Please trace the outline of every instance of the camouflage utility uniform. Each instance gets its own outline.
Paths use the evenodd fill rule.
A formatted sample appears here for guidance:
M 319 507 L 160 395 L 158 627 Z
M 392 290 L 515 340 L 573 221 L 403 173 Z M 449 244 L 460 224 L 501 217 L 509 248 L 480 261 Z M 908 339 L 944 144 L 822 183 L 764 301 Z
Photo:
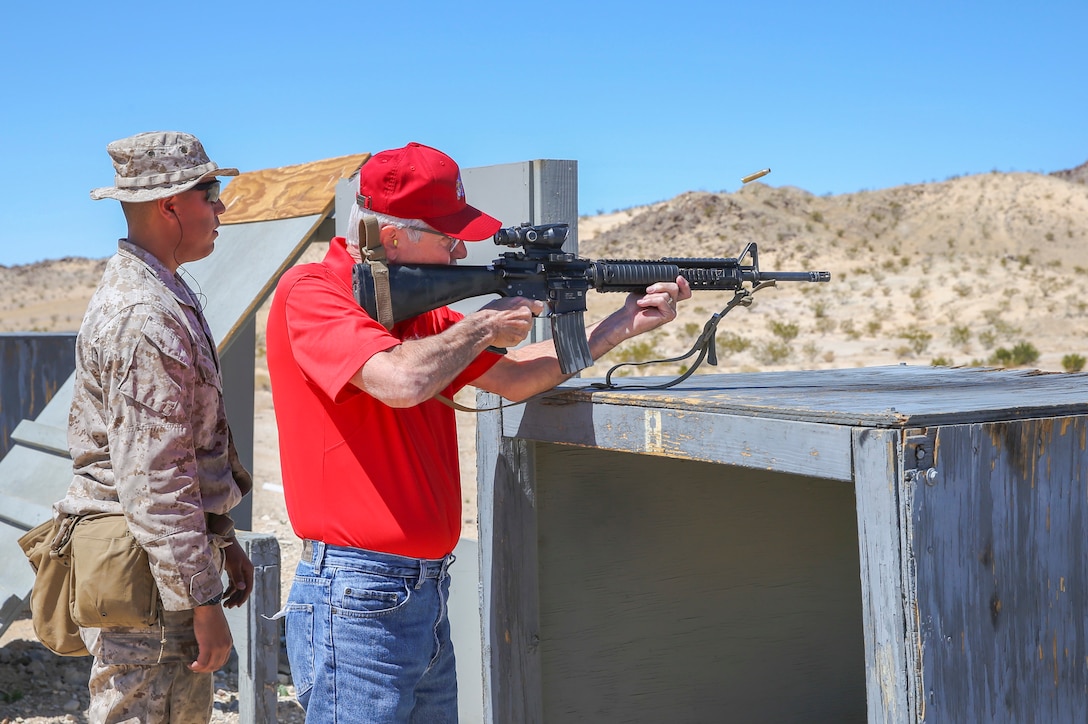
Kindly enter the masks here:
M 192 672 L 187 665 L 198 658 L 192 609 L 222 593 L 223 548 L 234 529 L 228 514 L 252 484 L 248 474 L 238 463 L 228 429 L 217 357 L 206 322 L 190 288 L 145 250 L 122 239 L 89 305 L 77 339 L 75 384 L 69 422 L 69 444 L 75 475 L 65 498 L 54 506 L 60 515 L 123 511 L 135 539 L 147 552 L 162 603 L 160 622 L 152 627 L 81 629 L 81 634 L 95 658 L 90 676 L 92 722 L 208 721 L 212 704 L 212 675 Z

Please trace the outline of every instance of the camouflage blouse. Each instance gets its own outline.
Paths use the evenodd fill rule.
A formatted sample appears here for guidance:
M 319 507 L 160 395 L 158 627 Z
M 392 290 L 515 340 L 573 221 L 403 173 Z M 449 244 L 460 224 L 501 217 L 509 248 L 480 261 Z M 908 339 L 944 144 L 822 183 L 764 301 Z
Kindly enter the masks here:
M 230 443 L 217 356 L 207 324 L 190 288 L 147 251 L 122 239 L 117 254 L 109 260 L 102 279 L 90 302 L 77 338 L 75 382 L 69 419 L 68 442 L 75 473 L 66 497 L 53 506 L 59 514 L 124 511 L 135 540 L 146 549 L 166 611 L 193 608 L 224 590 L 220 576 L 224 536 L 233 533 L 228 513 L 252 484 Z

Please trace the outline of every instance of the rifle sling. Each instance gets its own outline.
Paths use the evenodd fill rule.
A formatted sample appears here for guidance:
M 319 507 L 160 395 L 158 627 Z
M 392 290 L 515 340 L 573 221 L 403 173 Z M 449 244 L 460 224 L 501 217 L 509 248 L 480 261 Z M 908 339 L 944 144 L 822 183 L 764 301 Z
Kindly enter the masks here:
M 359 234 L 361 250 L 364 260 L 371 268 L 375 291 L 375 306 L 378 317 L 377 321 L 387 329 L 391 329 L 394 324 L 394 318 L 392 308 L 388 266 L 384 248 L 381 243 L 380 236 L 380 226 L 376 217 L 365 215 L 359 222 Z

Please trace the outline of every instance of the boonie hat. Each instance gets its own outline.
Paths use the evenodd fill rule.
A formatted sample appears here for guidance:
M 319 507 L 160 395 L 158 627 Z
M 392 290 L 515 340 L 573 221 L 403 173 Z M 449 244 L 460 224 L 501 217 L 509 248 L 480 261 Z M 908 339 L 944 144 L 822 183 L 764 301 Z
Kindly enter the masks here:
M 217 176 L 237 176 L 240 172 L 235 168 L 221 168 L 209 159 L 200 141 L 194 135 L 173 131 L 157 131 L 142 133 L 110 143 L 107 148 L 115 169 L 115 186 L 93 189 L 89 195 L 95 200 L 110 198 L 128 202 L 147 202 L 181 193 L 209 178 Z
M 467 203 L 459 168 L 452 158 L 439 150 L 413 142 L 402 148 L 383 151 L 373 155 L 360 169 L 358 203 L 362 208 L 403 219 L 419 219 L 443 234 L 465 241 L 479 241 L 493 236 L 501 227 L 501 222 Z

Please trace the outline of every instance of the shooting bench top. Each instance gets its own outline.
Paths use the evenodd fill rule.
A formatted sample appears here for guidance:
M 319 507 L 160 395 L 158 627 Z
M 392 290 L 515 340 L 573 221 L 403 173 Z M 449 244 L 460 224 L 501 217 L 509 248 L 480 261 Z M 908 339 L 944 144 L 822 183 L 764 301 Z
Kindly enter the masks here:
M 540 407 L 586 402 L 602 405 L 651 407 L 843 425 L 890 428 L 965 423 L 981 420 L 1006 420 L 1088 413 L 1088 374 L 1043 373 L 1039 371 L 897 365 L 893 366 L 849 369 L 697 375 L 669 389 L 645 389 L 637 386 L 664 383 L 670 378 L 613 378 L 619 389 L 606 390 L 589 386 L 599 379 L 574 379 L 560 387 L 555 395 L 536 402 Z

